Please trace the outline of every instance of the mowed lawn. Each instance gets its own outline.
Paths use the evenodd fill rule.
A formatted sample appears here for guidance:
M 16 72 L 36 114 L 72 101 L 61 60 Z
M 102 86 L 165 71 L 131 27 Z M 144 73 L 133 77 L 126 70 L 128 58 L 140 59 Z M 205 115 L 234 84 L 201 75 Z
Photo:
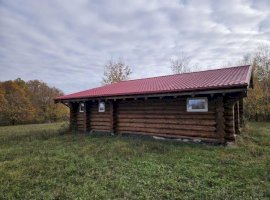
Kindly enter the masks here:
M 58 123 L 57 124 L 27 125 L 8 127 L 0 127 L 0 199 L 157 199 L 261 199 L 270 199 L 270 123 L 248 123 L 246 130 L 237 140 L 236 144 L 228 147 L 155 140 L 137 137 L 77 135 L 65 132 L 65 125 Z

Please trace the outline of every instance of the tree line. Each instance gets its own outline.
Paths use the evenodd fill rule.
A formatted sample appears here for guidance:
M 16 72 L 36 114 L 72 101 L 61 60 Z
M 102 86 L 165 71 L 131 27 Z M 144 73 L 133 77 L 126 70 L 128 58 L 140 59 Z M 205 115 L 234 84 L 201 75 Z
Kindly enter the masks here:
M 0 82 L 0 125 L 10 125 L 30 123 L 40 123 L 60 121 L 68 119 L 68 115 L 69 111 L 67 107 L 61 104 L 54 104 L 54 98 L 58 96 L 63 95 L 62 91 L 54 87 L 50 87 L 45 83 L 41 81 L 37 80 L 24 81 L 19 78 L 15 80 Z

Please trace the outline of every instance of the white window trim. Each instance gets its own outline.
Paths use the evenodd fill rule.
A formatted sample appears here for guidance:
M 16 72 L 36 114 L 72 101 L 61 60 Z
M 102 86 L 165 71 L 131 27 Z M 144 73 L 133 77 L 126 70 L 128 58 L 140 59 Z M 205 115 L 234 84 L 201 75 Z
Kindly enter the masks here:
M 80 103 L 79 106 L 79 112 L 81 113 L 85 112 L 85 103 Z
M 98 107 L 99 112 L 105 112 L 106 108 L 106 106 L 105 102 L 99 102 Z M 100 107 L 101 104 L 105 105 L 104 106 L 104 110 L 101 110 Z
M 208 112 L 208 98 L 206 97 L 195 97 L 193 98 L 187 98 L 186 104 L 187 112 Z M 205 100 L 205 102 L 206 104 L 204 109 L 190 109 L 188 105 L 189 101 L 190 100 Z

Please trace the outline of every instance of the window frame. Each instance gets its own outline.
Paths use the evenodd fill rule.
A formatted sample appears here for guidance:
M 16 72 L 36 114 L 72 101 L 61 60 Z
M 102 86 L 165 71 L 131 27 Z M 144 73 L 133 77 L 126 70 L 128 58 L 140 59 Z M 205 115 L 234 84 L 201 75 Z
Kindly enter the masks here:
M 99 101 L 98 107 L 98 111 L 101 112 L 105 112 L 106 110 L 106 106 L 105 102 L 101 101 L 100 103 Z M 104 105 L 104 110 L 101 110 L 101 105 Z
M 189 112 L 208 112 L 208 98 L 206 97 L 190 97 L 192 98 L 187 98 L 186 105 L 186 111 Z M 189 108 L 189 101 L 191 100 L 204 100 L 205 102 L 205 108 L 203 109 L 195 109 Z
M 80 113 L 84 113 L 85 111 L 85 103 L 84 102 L 80 102 L 79 105 L 79 111 Z

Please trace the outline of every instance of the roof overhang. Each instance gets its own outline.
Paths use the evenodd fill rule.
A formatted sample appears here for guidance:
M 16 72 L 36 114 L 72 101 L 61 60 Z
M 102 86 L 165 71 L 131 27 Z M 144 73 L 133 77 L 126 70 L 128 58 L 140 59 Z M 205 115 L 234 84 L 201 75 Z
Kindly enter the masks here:
M 63 103 L 76 102 L 95 101 L 106 100 L 135 99 L 140 99 L 155 98 L 174 97 L 176 98 L 182 96 L 193 96 L 193 97 L 197 96 L 206 95 L 210 95 L 212 96 L 216 94 L 220 94 L 225 95 L 229 93 L 243 93 L 245 97 L 247 94 L 247 86 L 244 87 L 234 88 L 230 88 L 207 90 L 192 91 L 182 92 L 171 92 L 165 93 L 147 94 L 127 95 L 112 96 L 86 97 L 82 98 L 64 99 L 55 99 L 55 103 Z

